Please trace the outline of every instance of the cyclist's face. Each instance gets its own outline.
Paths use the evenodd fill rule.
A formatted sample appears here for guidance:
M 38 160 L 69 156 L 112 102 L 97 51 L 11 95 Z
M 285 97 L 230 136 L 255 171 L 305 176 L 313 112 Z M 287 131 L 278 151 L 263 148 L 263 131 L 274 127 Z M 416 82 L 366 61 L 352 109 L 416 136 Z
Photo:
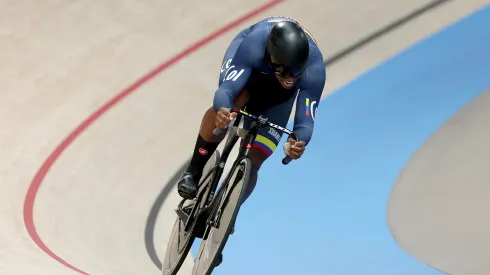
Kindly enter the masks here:
M 282 86 L 286 89 L 291 89 L 297 81 L 301 75 L 302 74 L 302 70 L 288 68 L 277 63 L 270 57 L 269 64 L 270 68 L 273 70 L 276 77 Z
M 278 80 L 282 86 L 283 88 L 287 89 L 291 89 L 294 85 L 297 82 L 298 78 L 290 77 L 283 77 L 279 75 L 281 74 L 275 73 L 275 75 Z

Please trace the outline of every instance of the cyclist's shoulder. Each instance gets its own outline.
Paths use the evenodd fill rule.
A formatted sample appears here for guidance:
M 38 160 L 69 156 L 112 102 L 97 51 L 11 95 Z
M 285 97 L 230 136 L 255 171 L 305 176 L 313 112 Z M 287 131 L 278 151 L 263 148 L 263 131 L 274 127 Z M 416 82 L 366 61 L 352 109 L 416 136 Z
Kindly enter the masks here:
M 248 63 L 253 65 L 254 67 L 259 66 L 263 63 L 265 52 L 267 37 L 267 26 L 261 21 L 257 23 L 248 27 L 243 33 L 244 34 L 243 39 L 238 48 L 235 55 L 235 59 L 247 60 Z
M 302 90 L 308 90 L 311 92 L 321 92 L 325 86 L 326 80 L 326 68 L 323 59 L 317 56 L 317 57 L 311 60 L 310 61 L 301 78 L 296 85 L 296 88 Z
M 290 21 L 296 23 L 300 25 L 298 21 L 291 17 L 285 16 L 271 16 L 267 17 L 259 22 L 263 22 L 268 25 L 271 26 L 279 22 L 288 21 Z
M 267 26 L 268 29 L 278 22 L 289 21 L 293 22 L 299 25 L 304 31 L 308 36 L 310 44 L 310 47 L 318 48 L 316 40 L 309 29 L 304 25 L 302 23 L 291 17 L 285 16 L 270 16 L 257 23 L 266 26 Z
M 250 26 L 250 30 L 254 32 L 261 32 L 265 34 L 267 37 L 267 35 L 274 24 L 285 21 L 291 21 L 296 23 L 299 24 L 296 20 L 290 17 L 284 16 L 269 16 L 257 22 Z

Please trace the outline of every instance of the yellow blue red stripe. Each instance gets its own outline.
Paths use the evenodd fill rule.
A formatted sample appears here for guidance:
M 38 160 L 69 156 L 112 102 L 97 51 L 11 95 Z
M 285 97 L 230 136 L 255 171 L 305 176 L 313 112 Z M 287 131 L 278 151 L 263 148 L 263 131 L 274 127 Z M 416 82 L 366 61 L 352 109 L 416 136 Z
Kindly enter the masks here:
M 261 135 L 257 135 L 257 136 L 254 142 L 254 147 L 255 147 L 261 150 L 267 154 L 269 156 L 274 152 L 276 148 L 276 144 L 274 142 L 267 138 Z
M 272 16 L 268 21 L 268 22 L 272 22 L 275 23 L 285 21 L 290 21 L 298 23 L 297 21 L 290 17 L 282 16 Z
M 306 98 L 306 114 L 308 117 L 310 113 L 309 98 Z
M 312 40 L 315 44 L 316 45 L 317 45 L 317 41 L 315 39 L 309 31 L 303 27 L 302 27 L 304 31 Z
M 253 148 L 254 147 L 261 150 L 262 151 L 268 156 L 269 156 L 274 152 L 277 147 L 275 143 L 269 139 L 264 136 L 260 135 L 257 135 L 255 140 L 253 144 Z M 241 143 L 241 145 L 243 141 L 242 139 Z

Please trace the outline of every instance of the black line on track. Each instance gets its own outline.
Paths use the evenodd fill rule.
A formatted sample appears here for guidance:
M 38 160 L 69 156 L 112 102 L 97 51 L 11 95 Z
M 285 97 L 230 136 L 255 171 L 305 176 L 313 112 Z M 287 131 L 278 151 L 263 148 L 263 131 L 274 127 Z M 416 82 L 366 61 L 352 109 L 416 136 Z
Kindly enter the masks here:
M 324 62 L 325 66 L 329 66 L 337 62 L 367 45 L 372 42 L 391 32 L 415 19 L 420 16 L 438 7 L 451 1 L 452 0 L 436 0 L 416 9 L 392 22 L 381 28 L 367 35 L 363 38 L 354 43 L 340 51 L 328 58 Z
M 435 9 L 452 0 L 436 0 L 412 11 L 408 14 L 392 22 L 368 35 L 328 58 L 324 60 L 325 66 L 330 66 L 340 61 L 344 58 L 354 53 L 358 50 L 378 39 L 415 19 L 423 14 Z M 156 222 L 159 212 L 167 197 L 188 165 L 189 160 L 183 164 L 166 184 L 156 199 L 152 206 L 148 216 L 145 228 L 145 233 L 144 240 L 147 252 L 151 260 L 158 269 L 161 270 L 162 263 L 155 250 L 154 237 L 154 233 Z M 174 215 L 171 219 L 175 219 Z

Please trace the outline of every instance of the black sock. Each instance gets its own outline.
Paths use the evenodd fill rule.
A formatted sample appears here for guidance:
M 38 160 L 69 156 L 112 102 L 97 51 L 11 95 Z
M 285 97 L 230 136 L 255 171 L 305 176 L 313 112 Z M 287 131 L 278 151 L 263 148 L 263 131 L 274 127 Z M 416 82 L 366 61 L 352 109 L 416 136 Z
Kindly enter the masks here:
M 211 142 L 205 141 L 199 134 L 198 136 L 193 153 L 191 161 L 187 169 L 187 171 L 193 174 L 198 179 L 201 177 L 203 168 L 218 146 L 220 142 Z

